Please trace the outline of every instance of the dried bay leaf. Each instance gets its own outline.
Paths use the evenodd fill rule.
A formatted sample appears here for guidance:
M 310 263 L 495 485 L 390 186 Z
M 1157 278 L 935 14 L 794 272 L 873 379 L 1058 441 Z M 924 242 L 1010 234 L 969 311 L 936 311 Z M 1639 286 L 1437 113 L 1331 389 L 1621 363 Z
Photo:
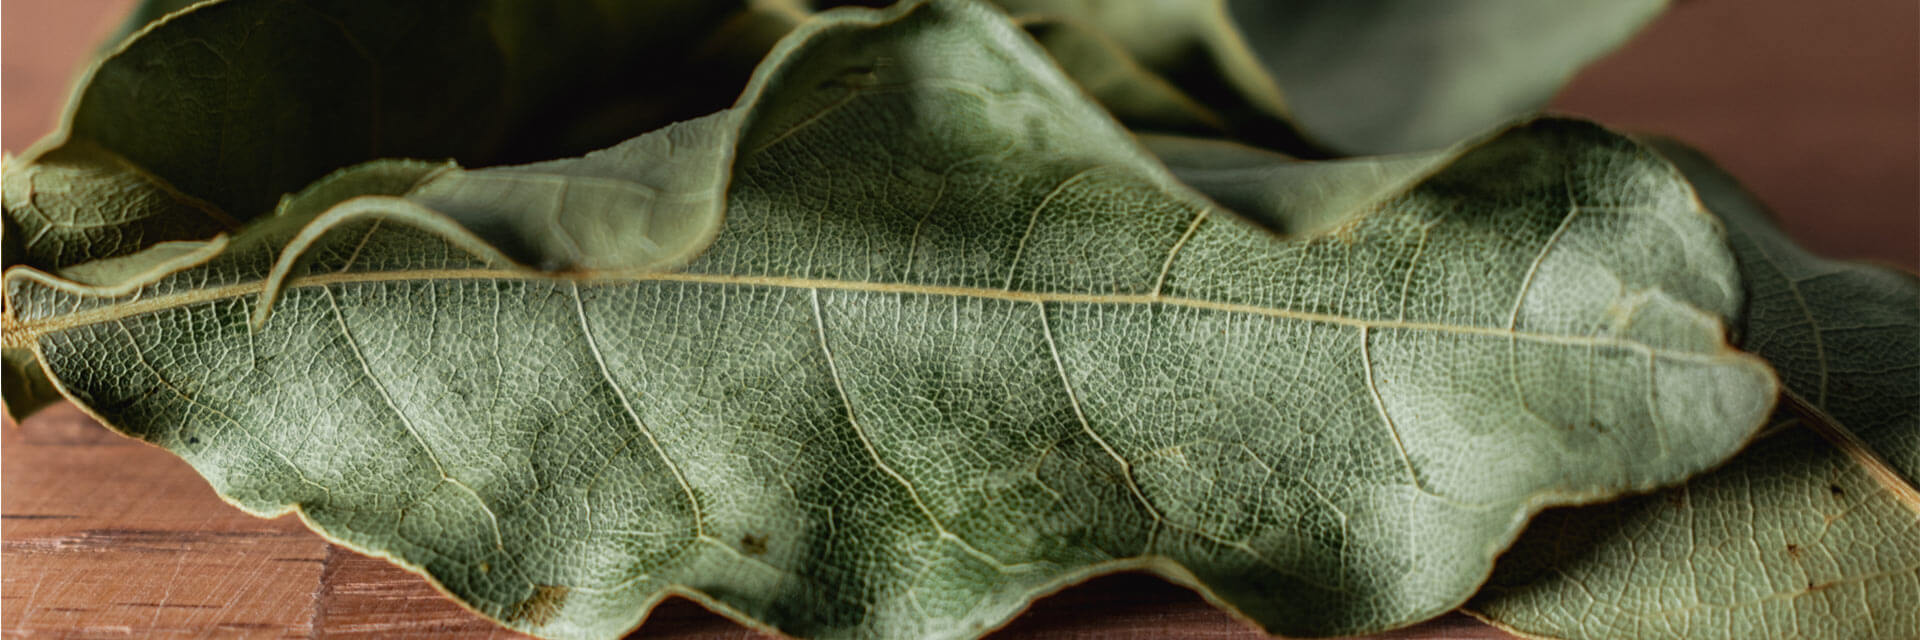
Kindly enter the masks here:
M 274 0 L 201 2 L 183 10 L 178 2 L 154 0 L 136 10 L 121 39 L 84 76 L 59 130 L 6 165 L 4 201 L 18 246 L 10 245 L 6 261 L 52 271 L 89 260 L 126 255 L 163 241 L 201 241 L 271 212 L 278 198 L 344 166 L 385 157 L 451 159 L 472 167 L 582 153 L 728 104 L 780 29 L 765 29 L 744 3 L 689 0 L 638 3 L 433 1 L 401 3 Z M 702 45 L 713 37 L 727 41 L 724 50 Z
M 1098 0 L 994 0 L 1016 15 L 1068 18 L 1106 34 L 1136 61 L 1224 118 L 1230 137 L 1302 156 L 1394 153 L 1443 147 L 1539 109 L 1581 67 L 1623 43 L 1666 6 L 1665 0 L 1594 2 L 1499 0 L 1204 0 L 1117 2 Z M 1155 120 L 1128 121 L 1127 94 L 1099 95 L 1132 126 L 1154 129 Z M 1078 61 L 1081 53 L 1055 52 Z M 1079 78 L 1075 64 L 1065 66 Z
M 1724 219 L 1749 293 L 1741 346 L 1767 359 L 1781 375 L 1784 398 L 1766 437 L 1720 469 L 1667 492 L 1615 504 L 1545 513 L 1506 557 L 1486 589 L 1471 605 L 1482 617 L 1532 635 L 1577 639 L 1719 637 L 1920 638 L 1920 493 L 1915 489 L 1920 473 L 1920 278 L 1894 269 L 1822 259 L 1793 244 L 1734 179 L 1693 149 L 1664 140 L 1658 144 L 1688 174 L 1709 208 Z
M 1725 344 L 1722 325 L 1742 304 L 1741 288 L 1718 227 L 1667 163 L 1631 141 L 1582 122 L 1539 119 L 1453 149 L 1424 174 L 1368 196 L 1287 201 L 1349 208 L 1324 231 L 1279 239 L 1192 193 L 1068 81 L 1014 23 L 973 3 L 941 2 L 826 14 L 781 42 L 735 108 L 709 123 L 674 176 L 717 229 L 681 237 L 688 254 L 659 265 L 546 271 L 522 266 L 570 250 L 537 237 L 507 248 L 516 217 L 606 208 L 480 205 L 538 201 L 545 181 L 659 169 L 661 146 L 544 166 L 335 177 L 222 242 L 147 248 L 83 281 L 20 266 L 6 272 L 5 346 L 36 355 L 63 392 L 111 426 L 180 454 L 229 500 L 258 515 L 296 512 L 329 537 L 423 573 L 461 602 L 506 625 L 553 637 L 612 637 L 631 629 L 660 598 L 684 594 L 743 622 L 796 635 L 976 637 L 1050 591 L 1099 573 L 1141 568 L 1183 583 L 1275 633 L 1333 636 L 1395 628 L 1443 613 L 1468 598 L 1533 511 L 1672 484 L 1730 457 L 1765 419 L 1776 391 L 1768 368 Z M 725 181 L 725 202 L 699 206 L 711 178 Z

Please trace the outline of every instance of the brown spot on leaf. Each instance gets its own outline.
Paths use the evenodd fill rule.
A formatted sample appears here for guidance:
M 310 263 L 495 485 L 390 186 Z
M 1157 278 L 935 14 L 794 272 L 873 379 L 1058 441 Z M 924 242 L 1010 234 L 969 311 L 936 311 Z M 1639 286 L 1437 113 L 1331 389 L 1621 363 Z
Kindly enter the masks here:
M 1829 490 L 1832 496 L 1837 497 L 1841 497 L 1845 495 L 1844 491 L 1838 484 L 1829 484 Z
M 762 535 L 747 534 L 742 536 L 740 543 L 742 549 L 748 556 L 758 556 L 767 553 L 767 538 Z
M 1802 552 L 1801 548 L 1796 544 L 1790 543 L 1786 545 L 1786 551 L 1790 557 L 1797 559 L 1801 556 Z
M 569 595 L 570 587 L 560 585 L 535 585 L 533 594 L 524 600 L 513 605 L 508 617 L 508 622 L 524 622 L 534 626 L 543 626 L 552 621 Z

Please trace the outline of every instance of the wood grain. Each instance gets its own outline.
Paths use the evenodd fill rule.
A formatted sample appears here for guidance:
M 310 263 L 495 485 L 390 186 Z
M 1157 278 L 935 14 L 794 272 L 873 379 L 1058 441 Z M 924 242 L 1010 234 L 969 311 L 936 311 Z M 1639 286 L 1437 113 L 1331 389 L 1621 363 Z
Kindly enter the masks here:
M 441 597 L 422 578 L 326 542 L 290 518 L 257 520 L 223 503 L 185 463 L 161 450 L 114 435 L 67 405 L 0 429 L 0 566 L 0 636 L 65 638 L 190 637 L 391 638 L 516 638 Z M 1554 107 L 1630 128 L 1664 132 L 1705 147 L 1779 209 L 1785 225 L 1819 251 L 1913 266 L 1920 261 L 1920 146 L 1915 146 L 1920 63 L 1914 27 L 1920 5 L 1908 0 L 1858 0 L 1844 10 L 1792 0 L 1684 2 L 1628 48 L 1578 77 Z M 8 0 L 2 7 L 0 145 L 15 153 L 51 129 L 67 84 L 93 44 L 131 3 L 127 0 Z M 1146 575 L 1103 577 L 1042 600 L 994 638 L 1260 638 L 1190 592 Z M 682 599 L 657 608 L 638 637 L 714 639 L 761 637 Z M 1377 639 L 1509 638 L 1469 618 L 1452 615 Z
M 5 577 L 0 577 L 0 613 L 6 634 L 66 637 L 196 637 L 209 634 L 260 637 L 308 637 L 328 546 L 291 518 L 261 521 L 227 505 L 185 463 L 156 448 L 112 434 L 69 405 L 61 405 L 28 420 L 29 428 L 5 428 L 0 440 L 0 471 L 5 488 L 0 497 L 0 554 L 4 554 Z

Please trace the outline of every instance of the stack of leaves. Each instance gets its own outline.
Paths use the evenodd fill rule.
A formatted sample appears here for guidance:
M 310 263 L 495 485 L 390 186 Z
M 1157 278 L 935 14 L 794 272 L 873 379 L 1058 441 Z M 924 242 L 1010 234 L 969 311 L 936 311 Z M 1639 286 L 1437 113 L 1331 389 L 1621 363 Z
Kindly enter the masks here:
M 686 596 L 755 628 L 808 637 L 978 637 L 1044 594 L 1107 571 L 1154 571 L 1276 635 L 1340 636 L 1400 628 L 1460 608 L 1520 633 L 1570 638 L 1920 637 L 1920 283 L 1911 273 L 1826 261 L 1797 249 L 1726 175 L 1678 143 L 1634 139 L 1581 121 L 1530 116 L 1577 67 L 1623 40 L 1662 8 L 1657 0 L 1580 4 L 1463 0 L 1098 2 L 933 0 L 867 10 L 784 1 L 152 0 L 79 82 L 61 130 L 5 166 L 5 403 L 16 416 L 65 397 L 116 430 L 177 453 L 235 505 L 264 517 L 293 511 L 331 540 L 412 569 L 485 617 L 547 638 L 617 638 L 668 595 Z

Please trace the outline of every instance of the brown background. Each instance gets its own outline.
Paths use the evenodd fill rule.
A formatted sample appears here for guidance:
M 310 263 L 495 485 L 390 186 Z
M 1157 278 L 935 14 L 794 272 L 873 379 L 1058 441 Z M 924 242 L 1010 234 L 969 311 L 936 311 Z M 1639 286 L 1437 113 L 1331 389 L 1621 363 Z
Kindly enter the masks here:
M 223 504 L 186 464 L 158 449 L 112 435 L 66 405 L 0 433 L 0 563 L 0 634 L 69 637 L 175 636 L 399 637 L 432 634 L 509 637 L 448 602 L 413 575 L 325 543 L 291 518 L 255 520 Z M 1694 0 L 1679 4 L 1630 45 L 1577 77 L 1553 107 L 1627 130 L 1666 133 L 1705 148 L 1777 210 L 1786 229 L 1818 252 L 1914 267 L 1920 264 L 1920 4 L 1912 1 Z M 127 0 L 7 0 L 0 10 L 0 146 L 15 154 L 52 128 L 66 87 L 88 51 L 131 3 Z M 1248 638 L 1256 635 L 1184 590 L 1143 576 L 1115 576 L 1094 581 L 1043 601 L 995 637 L 1156 638 Z M 731 638 L 752 634 L 681 600 L 662 606 L 643 629 L 647 637 Z M 1506 637 L 1458 615 L 1381 638 Z

